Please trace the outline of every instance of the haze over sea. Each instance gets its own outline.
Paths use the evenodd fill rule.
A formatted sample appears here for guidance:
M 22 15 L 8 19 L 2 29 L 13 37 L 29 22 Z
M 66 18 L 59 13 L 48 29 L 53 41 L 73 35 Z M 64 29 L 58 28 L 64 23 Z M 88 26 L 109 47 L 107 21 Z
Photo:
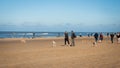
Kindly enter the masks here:
M 66 31 L 70 32 L 72 30 L 76 32 L 120 32 L 120 6 L 120 0 L 0 0 L 0 31 L 12 32 L 16 31 L 20 32 L 18 31 L 24 32 L 22 31 L 33 32 L 62 32 Z

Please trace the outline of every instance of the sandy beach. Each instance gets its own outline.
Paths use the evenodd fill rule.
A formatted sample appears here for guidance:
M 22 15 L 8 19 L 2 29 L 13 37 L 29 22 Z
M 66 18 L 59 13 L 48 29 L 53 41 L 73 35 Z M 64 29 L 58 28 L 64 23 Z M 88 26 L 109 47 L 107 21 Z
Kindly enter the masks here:
M 111 41 L 106 38 L 101 43 L 97 43 L 96 46 L 93 46 L 94 38 L 82 37 L 81 39 L 80 37 L 75 39 L 76 46 L 72 47 L 66 45 L 65 47 L 64 44 L 64 38 L 60 37 L 61 38 L 57 37 L 59 38 L 44 38 L 26 39 L 0 39 L 0 68 L 120 68 L 120 44 L 117 43 L 116 39 L 114 39 L 114 43 L 112 45 Z M 56 47 L 52 47 L 52 42 L 54 39 L 56 43 Z M 25 40 L 25 42 L 23 41 L 21 40 Z

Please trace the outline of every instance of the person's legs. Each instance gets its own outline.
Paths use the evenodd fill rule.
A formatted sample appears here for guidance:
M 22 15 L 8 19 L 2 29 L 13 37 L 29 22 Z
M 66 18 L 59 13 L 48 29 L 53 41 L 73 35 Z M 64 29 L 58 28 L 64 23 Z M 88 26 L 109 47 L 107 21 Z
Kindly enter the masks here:
M 97 38 L 95 38 L 95 42 L 97 42 Z
M 75 46 L 75 42 L 73 38 L 72 41 L 72 46 Z
M 69 44 L 69 39 L 67 39 L 67 43 Z
M 111 38 L 111 42 L 113 43 L 113 38 Z
M 98 37 L 97 40 L 96 42 L 98 42 Z
M 103 40 L 103 38 L 100 38 L 101 43 Z
M 73 46 L 73 39 L 71 39 L 71 46 Z
M 72 46 L 75 46 L 75 42 L 73 38 L 72 41 Z
M 65 46 L 66 44 L 66 37 L 64 40 Z
M 101 38 L 101 41 L 103 41 L 103 38 Z

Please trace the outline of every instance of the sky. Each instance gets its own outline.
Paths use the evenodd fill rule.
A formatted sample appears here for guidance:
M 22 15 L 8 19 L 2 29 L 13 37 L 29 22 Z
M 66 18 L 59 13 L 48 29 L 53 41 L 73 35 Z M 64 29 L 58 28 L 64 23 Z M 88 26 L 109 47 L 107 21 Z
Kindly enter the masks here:
M 73 30 L 77 32 L 120 32 L 120 0 L 0 0 L 0 31 L 41 31 L 58 32 L 69 31 Z

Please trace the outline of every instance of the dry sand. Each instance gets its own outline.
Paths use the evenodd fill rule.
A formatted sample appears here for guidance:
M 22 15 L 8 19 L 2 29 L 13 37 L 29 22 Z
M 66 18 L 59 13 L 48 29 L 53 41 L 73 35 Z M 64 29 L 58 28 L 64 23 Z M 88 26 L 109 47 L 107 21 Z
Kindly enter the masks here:
M 64 38 L 51 38 L 33 39 L 26 39 L 26 41 L 25 43 L 20 40 L 25 40 L 23 39 L 0 39 L 0 68 L 120 68 L 120 44 L 117 44 L 117 43 L 116 39 L 115 41 L 112 45 L 110 41 L 111 40 L 104 39 L 102 43 L 97 43 L 97 45 L 93 47 L 93 44 L 92 44 L 94 40 L 93 38 L 88 38 L 84 37 L 86 38 L 76 38 L 76 46 L 74 47 L 64 46 Z M 55 40 L 57 45 L 56 47 L 52 47 L 52 41 Z

